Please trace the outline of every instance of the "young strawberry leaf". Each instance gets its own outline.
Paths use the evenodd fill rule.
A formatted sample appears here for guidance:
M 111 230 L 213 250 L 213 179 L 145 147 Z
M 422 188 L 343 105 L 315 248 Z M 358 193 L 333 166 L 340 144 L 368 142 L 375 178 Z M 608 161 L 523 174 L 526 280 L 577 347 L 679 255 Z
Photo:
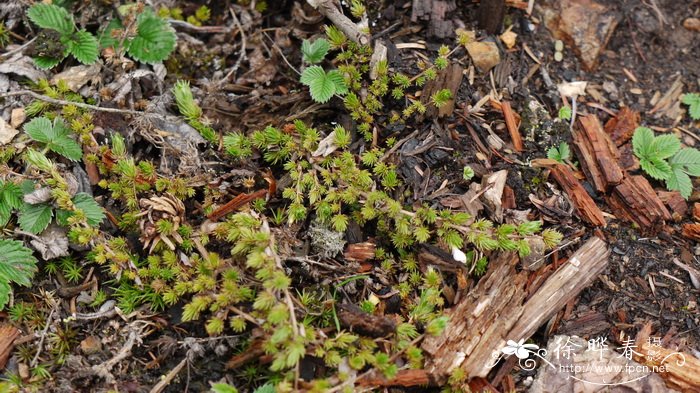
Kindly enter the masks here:
M 22 242 L 14 240 L 4 239 L 0 239 L 0 310 L 2 310 L 9 300 L 9 296 L 11 289 L 10 284 L 13 283 L 27 287 L 31 285 L 31 280 L 34 274 L 37 270 L 37 261 L 31 250 L 24 246 Z
M 20 208 L 23 204 L 22 199 L 23 193 L 19 186 L 9 181 L 5 182 L 0 180 L 0 226 L 6 225 L 10 218 L 12 211 Z
M 53 210 L 51 206 L 47 204 L 39 204 L 33 205 L 25 203 L 21 209 L 19 214 L 18 221 L 21 229 L 32 234 L 40 234 L 49 224 L 53 216 Z
M 685 104 L 689 106 L 689 114 L 692 119 L 696 120 L 700 120 L 700 94 L 696 93 L 688 93 L 683 96 L 682 101 Z
M 678 190 L 683 198 L 688 199 L 692 193 L 692 182 L 690 178 L 682 169 L 678 168 L 674 168 L 666 181 L 667 189 L 670 190 Z
M 98 49 L 98 40 L 90 33 L 82 30 L 73 34 L 70 41 L 68 43 L 68 50 L 80 63 L 87 64 L 94 64 L 98 59 L 99 54 Z
M 64 156 L 72 161 L 76 161 L 82 158 L 82 150 L 79 144 L 75 140 L 71 139 L 69 135 L 71 131 L 60 117 L 57 117 L 52 124 L 48 118 L 44 117 L 39 117 L 33 119 L 24 126 L 24 131 L 34 140 L 45 144 L 48 149 Z
M 322 38 L 316 40 L 312 43 L 308 40 L 303 40 L 301 50 L 303 55 L 303 59 L 306 63 L 313 64 L 320 63 L 324 59 L 330 48 L 330 45 L 328 41 Z
M 157 16 L 151 11 L 146 11 L 138 16 L 137 21 L 137 35 L 128 43 L 127 52 L 134 58 L 142 62 L 151 64 L 160 62 L 166 59 L 175 48 L 176 44 L 176 36 L 174 30 L 167 21 Z
M 679 150 L 681 146 L 680 141 L 675 135 L 663 135 L 654 138 L 651 148 L 655 157 L 662 159 L 666 159 L 674 155 Z
M 650 176 L 655 179 L 660 180 L 666 180 L 672 175 L 672 171 L 671 167 L 665 160 L 654 157 L 650 157 L 649 159 L 640 159 L 640 165 L 643 170 Z
M 320 103 L 326 103 L 336 92 L 336 84 L 333 76 L 329 77 L 321 66 L 312 66 L 305 69 L 300 78 L 300 82 L 310 88 L 310 93 L 313 100 Z
M 59 32 L 63 35 L 68 35 L 75 30 L 73 19 L 66 9 L 52 4 L 42 3 L 36 3 L 29 8 L 27 12 L 27 16 L 33 23 L 42 28 L 55 30 Z

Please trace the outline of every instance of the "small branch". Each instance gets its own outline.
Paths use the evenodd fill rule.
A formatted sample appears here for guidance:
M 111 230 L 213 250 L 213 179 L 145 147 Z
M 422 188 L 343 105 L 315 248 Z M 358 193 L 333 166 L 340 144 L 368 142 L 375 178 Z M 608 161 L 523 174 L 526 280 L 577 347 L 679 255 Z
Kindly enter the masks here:
M 81 108 L 105 112 L 126 114 L 135 115 L 148 115 L 147 112 L 114 108 L 108 108 L 96 106 L 88 104 L 57 99 L 42 95 L 30 90 L 18 90 L 20 91 L 9 92 L 0 94 L 0 98 L 4 98 L 14 96 L 28 95 L 36 99 L 57 105 L 72 105 Z
M 307 0 L 307 3 L 319 11 L 323 15 L 332 21 L 334 25 L 338 28 L 353 41 L 362 45 L 368 45 L 370 42 L 370 37 L 368 34 L 361 32 L 359 27 L 347 17 L 343 13 L 336 1 L 332 0 Z
M 172 370 L 161 379 L 161 381 L 152 388 L 149 393 L 161 393 L 170 383 L 184 367 L 188 360 L 188 356 L 185 356 Z
M 4 53 L 0 54 L 0 58 L 9 57 L 24 50 L 25 49 L 34 42 L 37 38 L 37 36 L 19 47 Z
M 240 35 L 241 35 L 241 47 L 239 56 L 237 60 L 231 70 L 223 77 L 219 83 L 225 83 L 238 69 L 243 59 L 247 58 L 246 51 L 246 43 L 247 39 L 243 28 L 232 7 L 229 10 L 232 17 Z

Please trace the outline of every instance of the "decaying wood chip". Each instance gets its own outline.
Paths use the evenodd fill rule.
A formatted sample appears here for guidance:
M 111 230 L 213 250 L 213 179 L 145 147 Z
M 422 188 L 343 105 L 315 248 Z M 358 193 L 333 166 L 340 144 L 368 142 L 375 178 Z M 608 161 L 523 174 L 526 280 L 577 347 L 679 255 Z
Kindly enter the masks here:
M 618 147 L 630 140 L 635 130 L 638 126 L 640 121 L 640 117 L 639 113 L 627 107 L 623 107 L 618 111 L 617 115 L 609 120 L 605 125 L 605 131 L 611 138 Z
M 696 202 L 693 206 L 693 219 L 697 221 L 700 221 L 700 203 Z
M 573 143 L 583 170 L 589 180 L 592 181 L 595 187 L 598 192 L 605 192 L 610 188 L 620 183 L 624 177 L 623 172 L 618 163 L 620 158 L 619 151 L 608 135 L 604 132 L 600 123 L 596 116 L 592 115 L 579 116 L 578 124 L 572 130 Z
M 577 216 L 589 224 L 595 226 L 601 226 L 605 227 L 607 224 L 602 212 L 574 175 L 570 167 L 552 160 L 538 160 L 532 165 L 550 167 L 552 175 L 556 181 L 570 198 Z
M 624 179 L 622 183 L 616 186 L 613 191 L 606 199 L 608 204 L 616 215 L 628 221 L 638 224 L 642 233 L 647 234 L 654 234 L 661 230 L 664 226 L 666 221 L 670 221 L 672 216 L 657 196 L 655 192 L 646 178 L 642 176 L 629 176 Z
M 391 318 L 384 316 L 369 314 L 365 312 L 357 306 L 353 304 L 341 304 L 336 305 L 338 318 L 340 322 L 341 326 L 351 331 L 372 337 L 384 337 L 392 333 L 396 330 L 396 322 Z
M 20 334 L 20 331 L 16 328 L 10 325 L 2 325 L 0 328 L 0 370 L 4 369 L 5 365 L 10 354 L 14 346 L 14 342 Z
M 396 375 L 391 379 L 387 379 L 379 373 L 373 372 L 366 375 L 359 379 L 356 384 L 358 386 L 367 386 L 382 387 L 401 386 L 405 387 L 420 386 L 435 386 L 436 382 L 425 370 L 419 369 L 407 369 L 398 371 Z
M 421 346 L 427 355 L 426 369 L 437 381 L 444 381 L 458 367 L 471 377 L 485 377 L 493 365 L 493 354 L 500 351 L 509 339 L 516 341 L 527 339 L 567 303 L 573 299 L 603 271 L 607 264 L 609 252 L 607 245 L 596 237 L 590 239 L 533 294 L 528 299 L 525 287 L 528 281 L 528 272 L 516 270 L 517 255 L 505 253 L 497 255 L 489 264 L 489 270 L 473 290 L 463 297 L 455 307 L 446 311 L 450 319 L 444 333 L 438 337 L 427 337 Z
M 667 386 L 678 391 L 687 392 L 696 392 L 700 391 L 700 360 L 689 353 L 667 348 L 651 340 L 651 323 L 649 322 L 641 329 L 636 338 L 636 350 L 632 352 L 634 360 L 651 368 L 655 367 L 659 374 L 665 381 Z
M 344 257 L 347 261 L 360 263 L 366 261 L 375 257 L 376 248 L 376 244 L 373 242 L 362 242 L 358 243 L 348 244 L 344 252 Z
M 682 235 L 687 238 L 690 239 L 700 242 L 700 223 L 687 223 L 689 224 L 684 224 L 682 227 Z
M 504 116 L 507 128 L 509 132 L 514 148 L 518 152 L 523 152 L 523 144 L 521 135 L 518 129 L 518 125 L 519 125 L 516 121 L 514 113 L 510 104 L 508 101 L 502 101 L 501 106 Z
M 683 219 L 688 211 L 688 205 L 686 201 L 680 194 L 678 191 L 659 191 L 658 194 L 660 200 L 669 207 L 673 220 L 677 222 Z

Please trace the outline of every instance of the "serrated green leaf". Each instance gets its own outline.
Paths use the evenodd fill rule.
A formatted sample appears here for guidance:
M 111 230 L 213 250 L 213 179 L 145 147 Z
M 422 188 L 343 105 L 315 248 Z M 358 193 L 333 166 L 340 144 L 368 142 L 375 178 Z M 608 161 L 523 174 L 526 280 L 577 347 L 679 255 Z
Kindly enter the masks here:
M 335 94 L 344 95 L 348 93 L 348 89 L 343 76 L 338 70 L 332 70 L 327 73 L 328 78 L 332 80 L 335 85 Z
M 33 58 L 34 62 L 36 65 L 38 67 L 45 70 L 50 69 L 54 67 L 60 63 L 65 57 L 58 59 L 60 58 L 56 58 L 45 56 L 39 56 Z M 66 54 L 67 56 L 67 51 Z
M 666 181 L 667 188 L 670 190 L 678 190 L 683 198 L 688 199 L 692 193 L 693 186 L 690 178 L 684 171 L 679 168 L 677 168 L 672 171 L 670 176 Z
M 211 389 L 213 393 L 238 393 L 238 390 L 234 387 L 230 385 L 223 383 L 215 383 L 217 384 L 213 384 Z
M 559 146 L 559 151 L 561 158 L 561 159 L 565 161 L 570 159 L 571 158 L 571 154 L 569 146 L 566 142 L 562 142 Z
M 92 34 L 84 30 L 82 30 L 73 34 L 70 41 L 68 43 L 68 50 L 81 64 L 94 64 L 98 59 L 99 52 L 98 49 L 98 41 Z
M 33 205 L 25 203 L 20 212 L 18 219 L 18 223 L 21 229 L 32 234 L 40 234 L 49 224 L 53 216 L 53 210 L 51 206 L 47 204 L 39 204 Z
M 649 159 L 640 159 L 640 165 L 643 170 L 650 176 L 655 179 L 660 180 L 666 180 L 671 176 L 672 172 L 671 166 L 664 160 L 653 157 Z
M 558 148 L 553 146 L 548 149 L 547 154 L 547 158 L 557 161 L 561 163 L 563 162 L 561 155 Z
M 73 32 L 75 28 L 72 16 L 68 12 L 66 9 L 52 4 L 40 3 L 36 3 L 29 8 L 27 12 L 27 16 L 33 23 L 42 28 L 55 30 L 59 32 L 63 35 L 67 35 Z
M 644 127 L 638 127 L 635 131 L 632 139 L 633 145 L 633 150 L 636 156 L 641 159 L 648 158 L 651 154 L 651 147 L 653 143 L 654 139 L 654 135 L 652 130 L 648 128 Z
M 688 93 L 683 96 L 682 101 L 685 104 L 689 106 L 689 114 L 693 120 L 700 120 L 700 94 L 694 93 Z
M 668 158 L 674 155 L 679 150 L 681 146 L 680 141 L 675 135 L 660 135 L 662 136 L 655 137 L 652 144 L 652 149 L 653 153 L 657 158 L 664 159 Z
M 127 49 L 128 54 L 137 60 L 146 63 L 157 63 L 167 59 L 171 52 L 175 49 L 176 41 L 176 36 L 174 30 L 167 21 L 149 11 L 140 15 L 137 19 L 137 35 L 129 41 Z
M 700 176 L 700 151 L 694 148 L 683 148 L 675 155 L 668 161 L 674 169 L 680 167 L 684 169 L 685 172 L 691 176 Z
M 22 197 L 23 199 L 23 194 L 21 188 L 17 185 L 9 181 L 5 182 L 0 181 L 0 212 L 4 211 L 6 208 L 8 212 L 12 209 L 19 209 L 23 204 Z
M 314 101 L 321 103 L 327 102 L 336 92 L 336 84 L 334 80 L 328 76 L 324 70 L 319 66 L 312 66 L 305 69 L 302 74 L 300 80 L 301 83 L 309 87 L 311 96 Z
M 37 261 L 31 250 L 24 246 L 22 242 L 14 240 L 4 239 L 0 239 L 0 309 L 1 311 L 8 302 L 10 290 L 10 283 L 14 283 L 24 286 L 30 286 L 32 277 L 37 270 L 36 265 Z
M 86 217 L 87 221 L 90 226 L 96 227 L 100 225 L 104 219 L 105 215 L 102 207 L 97 202 L 93 197 L 86 193 L 77 193 L 72 200 L 75 206 L 76 207 L 83 211 Z
M 82 150 L 79 144 L 74 140 L 69 137 L 71 131 L 66 125 L 60 117 L 55 118 L 53 124 L 46 117 L 40 117 L 34 119 L 25 125 L 24 130 L 32 139 L 38 142 L 45 143 L 49 149 L 73 161 L 81 160 L 82 156 Z
M 324 59 L 330 48 L 330 45 L 328 41 L 322 38 L 319 38 L 312 43 L 308 40 L 303 40 L 301 49 L 303 56 L 303 60 L 310 64 L 315 64 L 320 62 Z

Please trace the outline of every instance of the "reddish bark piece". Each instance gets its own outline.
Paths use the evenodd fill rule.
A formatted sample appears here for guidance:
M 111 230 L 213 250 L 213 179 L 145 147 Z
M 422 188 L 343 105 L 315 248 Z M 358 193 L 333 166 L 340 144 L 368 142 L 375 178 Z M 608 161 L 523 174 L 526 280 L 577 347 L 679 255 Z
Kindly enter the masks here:
M 398 371 L 395 377 L 391 379 L 387 379 L 383 376 L 375 372 L 369 373 L 358 380 L 356 384 L 359 386 L 370 386 L 381 387 L 400 386 L 404 387 L 421 386 L 437 386 L 436 382 L 424 369 L 408 369 Z
M 623 170 L 630 172 L 637 171 L 640 167 L 638 158 L 634 155 L 632 143 L 628 142 L 619 147 L 620 159 L 619 163 Z
M 700 242 L 700 223 L 691 223 L 687 224 L 682 225 L 682 235 L 687 238 L 690 239 Z
M 515 209 L 516 207 L 517 206 L 513 189 L 506 185 L 504 188 L 502 198 L 502 208 L 505 209 Z
M 657 196 L 647 179 L 642 176 L 628 176 L 622 183 L 615 187 L 613 191 L 606 199 L 612 209 L 613 213 L 624 219 L 635 223 L 639 226 L 642 233 L 647 234 L 653 234 L 657 233 L 665 226 L 665 222 L 671 220 L 672 216 Z
M 360 333 L 372 337 L 384 337 L 396 331 L 396 322 L 392 319 L 385 316 L 369 314 L 365 312 L 357 306 L 353 304 L 340 304 L 336 306 L 338 319 L 342 327 L 350 331 Z
M 473 290 L 463 296 L 456 306 L 445 312 L 450 318 L 444 333 L 438 337 L 428 336 L 421 346 L 427 355 L 426 370 L 441 383 L 458 367 L 471 377 L 486 377 L 493 364 L 492 355 L 505 347 L 507 339 L 517 341 L 529 338 L 541 325 L 545 323 L 568 302 L 573 299 L 603 271 L 607 264 L 609 252 L 607 245 L 596 236 L 589 240 L 540 287 L 528 298 L 526 288 L 529 272 L 516 270 L 517 256 L 510 253 L 499 254 L 489 262 L 489 270 Z
M 693 219 L 697 221 L 700 221 L 700 203 L 695 202 L 693 206 Z
M 349 244 L 346 248 L 344 252 L 344 258 L 349 261 L 354 262 L 364 262 L 370 259 L 374 258 L 376 249 L 376 244 L 372 242 L 364 242 L 358 243 Z
M 12 326 L 8 325 L 2 325 L 0 328 L 0 370 L 4 369 L 9 356 L 14 346 L 14 342 L 20 334 L 20 331 L 16 328 Z
M 554 178 L 571 200 L 578 217 L 587 223 L 594 226 L 601 226 L 605 227 L 607 224 L 602 212 L 574 175 L 571 169 L 566 165 L 556 163 L 551 168 L 551 172 Z
M 504 100 L 501 104 L 501 106 L 504 116 L 506 125 L 513 143 L 514 149 L 518 152 L 523 152 L 523 145 L 522 138 L 518 129 L 515 118 L 514 113 L 509 102 Z
M 688 210 L 688 205 L 686 201 L 680 194 L 678 191 L 659 191 L 658 194 L 659 199 L 667 206 L 669 207 L 673 220 L 677 222 L 681 220 L 687 214 Z
M 574 146 L 581 163 L 584 172 L 589 180 L 592 181 L 597 191 L 601 192 L 605 192 L 610 188 L 620 183 L 624 176 L 623 171 L 619 164 L 620 154 L 617 148 L 608 135 L 604 132 L 600 123 L 596 116 L 592 115 L 580 116 L 576 127 L 572 131 Z
M 243 193 L 236 196 L 232 200 L 221 206 L 208 215 L 207 218 L 212 221 L 217 221 L 232 212 L 235 211 L 242 206 L 256 199 L 263 198 L 265 197 L 268 191 L 266 190 L 259 190 L 249 194 Z
M 605 125 L 604 129 L 618 147 L 622 145 L 631 139 L 635 130 L 639 125 L 640 119 L 640 115 L 638 112 L 634 111 L 628 107 L 623 107 L 618 111 L 617 115 L 609 120 Z

